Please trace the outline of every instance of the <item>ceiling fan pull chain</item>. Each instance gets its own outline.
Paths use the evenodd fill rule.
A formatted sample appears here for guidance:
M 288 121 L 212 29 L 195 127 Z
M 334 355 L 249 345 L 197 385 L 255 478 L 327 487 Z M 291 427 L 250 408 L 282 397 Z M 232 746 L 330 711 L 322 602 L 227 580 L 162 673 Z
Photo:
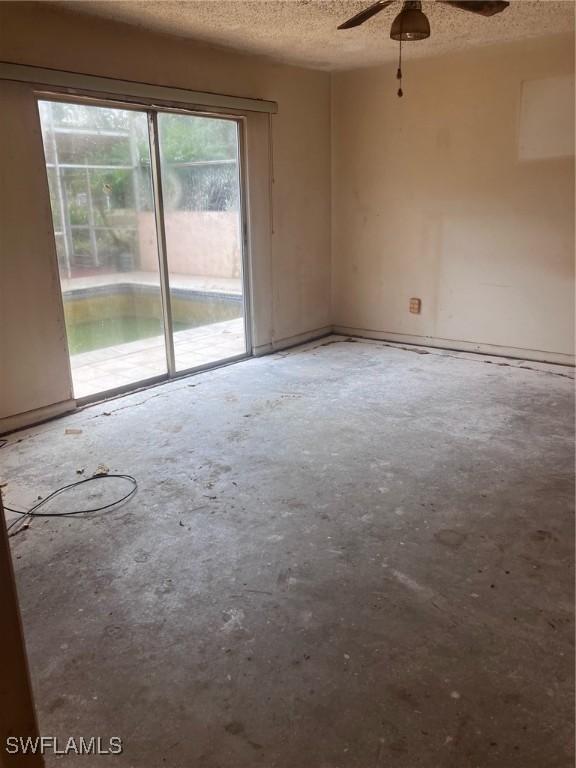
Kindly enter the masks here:
M 397 93 L 398 97 L 403 97 L 402 82 L 402 42 L 400 39 L 399 46 L 399 62 L 397 72 L 397 78 L 399 82 L 399 87 Z

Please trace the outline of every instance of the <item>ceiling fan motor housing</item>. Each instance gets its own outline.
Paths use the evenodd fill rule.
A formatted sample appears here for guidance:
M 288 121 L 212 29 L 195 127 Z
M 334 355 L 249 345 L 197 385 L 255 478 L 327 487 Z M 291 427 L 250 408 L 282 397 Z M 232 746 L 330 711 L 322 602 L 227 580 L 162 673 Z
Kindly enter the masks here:
M 425 39 L 430 36 L 430 26 L 426 15 L 422 12 L 420 0 L 406 0 L 401 11 L 394 20 L 391 27 L 390 36 L 393 40 L 402 41 L 417 41 Z

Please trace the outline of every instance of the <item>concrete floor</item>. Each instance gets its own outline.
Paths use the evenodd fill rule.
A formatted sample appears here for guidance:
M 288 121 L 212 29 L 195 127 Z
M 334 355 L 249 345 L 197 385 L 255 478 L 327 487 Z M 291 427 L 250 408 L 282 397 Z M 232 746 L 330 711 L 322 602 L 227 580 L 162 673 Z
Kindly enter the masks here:
M 119 757 L 53 759 L 47 764 L 193 768 L 557 768 L 571 765 L 573 474 L 572 369 L 481 356 L 334 339 L 192 377 L 109 402 L 13 436 L 0 453 L 7 503 L 24 505 L 102 464 L 138 477 L 139 494 L 123 508 L 86 519 L 38 521 L 11 539 L 43 734 L 122 736 L 125 752 Z M 61 508 L 87 502 L 84 492 L 61 502 Z M 89 504 L 110 496 L 110 489 L 90 493 Z

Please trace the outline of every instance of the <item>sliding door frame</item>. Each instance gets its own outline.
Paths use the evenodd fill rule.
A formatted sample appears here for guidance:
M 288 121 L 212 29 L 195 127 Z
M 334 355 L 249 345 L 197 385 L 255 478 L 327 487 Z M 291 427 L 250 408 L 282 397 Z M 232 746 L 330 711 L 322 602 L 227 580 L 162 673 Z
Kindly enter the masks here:
M 158 254 L 163 326 L 167 367 L 167 373 L 136 381 L 132 383 L 91 395 L 74 399 L 79 406 L 103 400 L 205 371 L 229 365 L 247 359 L 253 355 L 251 261 L 249 229 L 250 220 L 247 189 L 248 181 L 246 170 L 248 165 L 246 133 L 247 125 L 247 114 L 242 110 L 222 110 L 215 107 L 186 106 L 180 103 L 129 97 L 120 97 L 116 94 L 95 94 L 75 89 L 72 94 L 69 89 L 56 87 L 33 89 L 40 124 L 39 101 L 49 101 L 145 112 L 148 123 L 148 135 L 151 159 L 151 168 L 157 248 Z M 170 291 L 169 273 L 162 185 L 162 175 L 158 126 L 158 114 L 169 113 L 228 120 L 236 123 L 238 154 L 239 213 L 241 248 L 243 316 L 245 352 L 240 354 L 180 371 L 176 371 Z M 69 362 L 70 354 L 67 335 L 66 342 Z M 70 365 L 70 371 L 73 393 L 73 379 Z M 60 295 L 63 306 L 62 289 Z
M 164 203 L 158 123 L 158 113 L 150 111 L 147 113 L 148 125 L 148 134 L 151 157 L 151 167 L 155 220 L 156 224 L 156 236 L 159 264 L 161 297 L 167 368 L 168 378 L 174 377 L 176 373 L 173 328 L 173 320 L 171 304 L 171 294 L 169 280 L 169 271 L 164 210 Z

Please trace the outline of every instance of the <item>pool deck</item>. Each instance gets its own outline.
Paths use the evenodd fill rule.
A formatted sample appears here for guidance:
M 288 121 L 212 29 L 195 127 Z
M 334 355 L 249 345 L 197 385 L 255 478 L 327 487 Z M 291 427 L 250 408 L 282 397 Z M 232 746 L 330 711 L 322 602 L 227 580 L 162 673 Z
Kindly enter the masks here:
M 70 278 L 61 278 L 61 287 L 63 294 L 76 290 L 85 290 L 91 288 L 100 288 L 105 286 L 123 284 L 130 284 L 146 286 L 155 286 L 160 290 L 159 274 L 151 272 L 133 271 L 129 272 L 121 272 Z M 193 292 L 227 294 L 242 295 L 242 278 L 227 278 L 208 276 L 199 276 L 176 274 L 171 274 L 169 278 L 170 288 L 178 290 L 188 290 Z
M 165 374 L 167 370 L 163 335 L 148 338 L 70 356 L 74 390 L 74 396 L 78 399 L 94 395 Z M 246 351 L 243 318 L 235 319 L 176 332 L 173 336 L 177 371 L 183 371 L 241 355 Z

